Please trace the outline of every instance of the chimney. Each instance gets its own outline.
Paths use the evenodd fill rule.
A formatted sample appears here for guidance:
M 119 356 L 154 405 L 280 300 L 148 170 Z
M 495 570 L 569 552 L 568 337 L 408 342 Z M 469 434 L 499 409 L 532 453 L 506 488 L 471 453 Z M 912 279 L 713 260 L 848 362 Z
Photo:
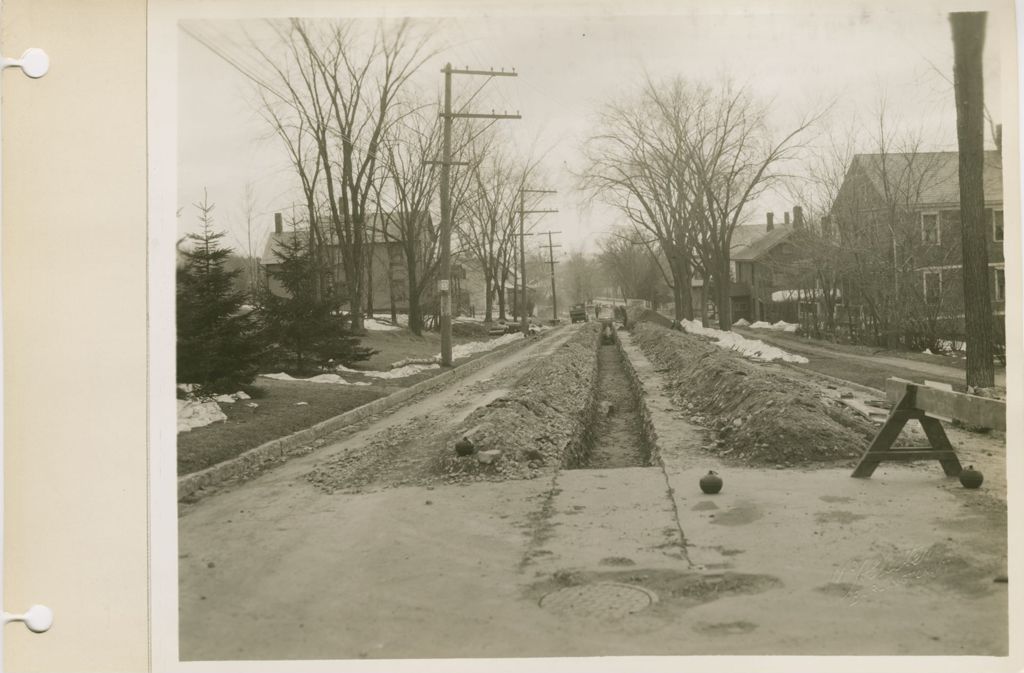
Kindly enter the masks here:
M 997 124 L 995 129 L 994 140 L 997 152 L 1001 155 L 1002 145 L 1002 124 Z
M 275 230 L 274 228 L 276 234 L 283 234 L 283 221 L 282 214 L 279 212 L 274 215 Z
M 803 226 L 803 218 L 802 207 L 794 205 L 793 208 L 793 221 L 794 229 L 801 229 Z
M 784 214 L 784 224 L 788 227 L 790 224 L 790 214 L 787 210 Z
M 774 212 L 767 212 L 766 216 L 766 220 L 767 224 L 766 227 L 766 231 L 770 232 L 773 231 L 774 225 L 773 226 Z

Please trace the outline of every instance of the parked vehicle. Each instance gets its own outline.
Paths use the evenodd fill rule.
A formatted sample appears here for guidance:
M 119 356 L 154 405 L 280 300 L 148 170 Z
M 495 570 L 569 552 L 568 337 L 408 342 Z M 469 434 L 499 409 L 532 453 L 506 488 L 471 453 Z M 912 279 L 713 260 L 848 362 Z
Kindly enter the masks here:
M 570 317 L 572 323 L 589 321 L 585 304 L 575 304 L 570 309 Z

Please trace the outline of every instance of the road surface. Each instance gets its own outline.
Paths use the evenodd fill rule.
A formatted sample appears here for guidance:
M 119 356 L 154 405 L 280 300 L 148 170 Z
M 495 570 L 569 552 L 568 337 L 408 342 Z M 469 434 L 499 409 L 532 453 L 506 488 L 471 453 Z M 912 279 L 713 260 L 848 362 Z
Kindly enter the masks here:
M 665 394 L 665 380 L 624 337 L 625 347 L 644 382 L 647 407 L 658 432 L 661 461 L 653 466 L 563 470 L 538 479 L 461 484 L 400 485 L 384 476 L 359 483 L 358 488 L 327 493 L 305 477 L 317 464 L 359 451 L 375 437 L 403 424 L 419 428 L 425 445 L 444 433 L 445 426 L 497 395 L 536 359 L 555 356 L 568 328 L 338 442 L 183 510 L 179 527 L 180 649 L 182 660 L 403 658 L 711 654 L 1005 654 L 1007 645 L 1007 585 L 992 580 L 1006 572 L 1005 481 L 994 480 L 986 491 L 965 491 L 934 467 L 882 466 L 871 480 L 850 479 L 848 470 L 761 470 L 726 466 L 699 450 L 704 431 L 687 423 Z M 696 482 L 709 468 L 721 472 L 727 485 L 718 496 L 703 495 Z M 994 441 L 971 450 L 981 468 L 1005 459 Z

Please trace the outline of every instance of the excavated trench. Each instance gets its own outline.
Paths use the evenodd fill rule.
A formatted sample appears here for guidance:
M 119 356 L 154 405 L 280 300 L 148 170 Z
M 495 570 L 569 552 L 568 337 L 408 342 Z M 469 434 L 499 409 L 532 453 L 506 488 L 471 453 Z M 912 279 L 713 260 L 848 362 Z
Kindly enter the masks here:
M 633 384 L 625 357 L 618 343 L 614 328 L 609 321 L 602 332 L 598 353 L 598 371 L 592 417 L 584 449 L 578 459 L 567 465 L 568 469 L 599 469 L 633 467 L 648 467 L 653 465 L 651 448 L 646 435 L 642 412 L 642 400 Z

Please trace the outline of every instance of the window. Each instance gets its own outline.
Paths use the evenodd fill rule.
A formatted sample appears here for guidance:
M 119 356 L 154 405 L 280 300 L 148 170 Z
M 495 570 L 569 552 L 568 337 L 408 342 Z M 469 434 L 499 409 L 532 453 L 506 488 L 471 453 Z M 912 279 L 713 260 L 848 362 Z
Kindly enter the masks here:
M 923 276 L 924 294 L 926 303 L 931 304 L 935 304 L 939 303 L 941 297 L 942 285 L 941 271 L 924 271 Z
M 1004 227 L 1003 210 L 993 210 L 993 240 L 996 242 L 1003 242 L 1003 237 Z
M 921 218 L 921 228 L 922 242 L 927 244 L 940 245 L 940 235 L 939 218 L 938 213 L 922 213 Z
M 1002 268 L 995 268 L 994 271 L 995 280 L 994 284 L 995 300 L 998 301 L 1005 301 L 1005 270 Z

